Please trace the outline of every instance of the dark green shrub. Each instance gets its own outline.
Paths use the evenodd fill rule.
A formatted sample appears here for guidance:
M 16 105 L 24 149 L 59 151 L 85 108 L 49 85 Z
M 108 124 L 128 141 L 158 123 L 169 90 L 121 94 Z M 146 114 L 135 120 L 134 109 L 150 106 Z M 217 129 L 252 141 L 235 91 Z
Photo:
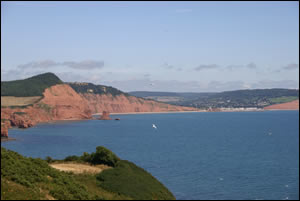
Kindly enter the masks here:
M 86 152 L 84 152 L 82 156 L 81 155 L 80 160 L 84 161 L 85 162 L 89 162 L 90 164 L 91 159 L 91 155 Z
M 64 159 L 64 161 L 68 162 L 73 161 L 80 161 L 80 157 L 79 157 L 75 155 L 71 156 L 69 156 Z
M 1 96 L 15 96 L 19 97 L 38 96 L 42 96 L 45 89 L 54 85 L 63 83 L 55 74 L 51 73 L 46 73 L 35 76 L 22 80 L 9 81 L 5 81 L 1 82 Z
M 45 159 L 45 160 L 47 163 L 51 163 L 55 161 L 49 156 L 48 155 Z
M 115 96 L 122 95 L 129 96 L 129 94 L 121 91 L 113 87 L 109 86 L 99 85 L 95 85 L 91 83 L 70 83 L 70 82 L 66 84 L 68 84 L 78 93 L 85 93 L 102 94 L 112 94 L 110 95 Z
M 26 115 L 28 113 L 24 112 L 14 112 L 14 114 L 21 115 Z
M 116 164 L 120 159 L 112 152 L 104 147 L 100 146 L 96 148 L 96 152 L 91 154 L 90 164 L 91 163 L 95 165 L 98 164 L 103 164 L 114 167 Z

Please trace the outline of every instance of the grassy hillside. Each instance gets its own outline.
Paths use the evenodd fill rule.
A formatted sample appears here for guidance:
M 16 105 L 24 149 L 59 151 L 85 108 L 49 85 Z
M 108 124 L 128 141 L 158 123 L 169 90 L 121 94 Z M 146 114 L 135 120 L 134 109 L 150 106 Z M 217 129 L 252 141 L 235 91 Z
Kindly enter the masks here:
M 66 84 L 68 84 L 78 93 L 86 93 L 103 94 L 112 94 L 113 96 L 122 95 L 122 94 L 128 96 L 128 94 L 121 91 L 115 88 L 108 86 L 101 85 L 97 85 L 90 83 L 82 83 L 74 82 L 70 82 Z
M 98 146 L 96 152 L 91 154 L 85 153 L 81 157 L 74 156 L 68 157 L 63 161 L 74 161 L 95 164 L 110 164 L 112 168 L 103 171 L 95 175 L 86 173 L 82 174 L 78 174 L 62 172 L 50 167 L 48 163 L 58 162 L 58 160 L 54 160 L 47 156 L 47 161 L 40 159 L 36 159 L 24 157 L 17 153 L 1 148 L 1 200 L 16 199 L 31 199 L 35 200 L 44 199 L 50 199 L 69 200 L 73 199 L 78 200 L 91 200 L 122 199 L 174 199 L 174 196 L 159 182 L 147 172 L 131 163 L 120 159 L 113 153 L 109 150 Z
M 174 199 L 172 193 L 167 190 L 164 186 L 151 175 L 144 170 L 138 167 L 134 164 L 130 162 L 121 160 L 117 163 L 115 168 L 110 169 L 106 170 L 101 174 L 98 175 L 97 178 L 100 182 L 100 185 L 103 189 L 127 196 L 137 200 L 156 200 L 161 199 L 166 200 L 170 200 Z
M 217 93 L 180 93 L 158 92 L 130 92 L 130 94 L 141 96 L 145 98 L 150 97 L 156 100 L 163 100 L 162 96 L 163 97 L 168 97 L 172 96 L 174 99 L 169 99 L 165 98 L 166 101 L 171 100 L 171 103 L 178 105 L 185 106 L 189 106 L 201 108 L 207 108 L 211 107 L 215 108 L 222 107 L 262 107 L 270 105 L 279 103 L 283 103 L 299 99 L 299 90 L 293 89 L 256 89 L 254 90 L 243 90 L 229 91 Z M 174 101 L 176 96 L 178 97 L 178 101 Z
M 22 80 L 9 81 L 5 81 L 1 82 L 1 96 L 12 96 L 21 97 L 38 96 L 42 96 L 45 89 L 54 85 L 63 83 L 55 74 L 51 73 L 45 73 Z

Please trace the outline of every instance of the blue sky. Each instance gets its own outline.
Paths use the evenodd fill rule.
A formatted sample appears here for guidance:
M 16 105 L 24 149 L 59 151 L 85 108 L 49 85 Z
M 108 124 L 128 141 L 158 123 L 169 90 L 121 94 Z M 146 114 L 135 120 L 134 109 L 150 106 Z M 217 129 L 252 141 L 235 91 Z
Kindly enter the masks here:
M 299 2 L 185 2 L 180 2 L 1 2 L 1 80 L 12 80 L 24 78 L 44 72 L 54 72 L 64 81 L 83 81 L 113 86 L 125 91 L 145 90 L 150 91 L 207 92 L 242 89 L 263 88 L 299 88 Z

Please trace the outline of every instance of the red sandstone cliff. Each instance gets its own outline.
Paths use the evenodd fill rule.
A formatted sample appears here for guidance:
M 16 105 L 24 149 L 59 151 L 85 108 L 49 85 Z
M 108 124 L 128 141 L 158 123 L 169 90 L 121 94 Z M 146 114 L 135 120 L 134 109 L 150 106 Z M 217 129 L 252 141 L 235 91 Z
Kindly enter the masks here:
M 8 136 L 8 126 L 4 123 L 1 122 L 1 137 L 3 137 L 7 138 Z
M 265 107 L 263 108 L 266 110 L 299 110 L 299 100 L 294 100 L 296 101 L 293 101 L 285 103 L 272 105 Z
M 146 100 L 132 96 L 127 96 L 123 95 L 113 96 L 110 94 L 102 95 L 89 93 L 83 94 L 79 94 L 67 84 L 59 84 L 46 89 L 43 94 L 44 98 L 32 106 L 24 108 L 1 108 L 1 119 L 9 119 L 7 127 L 14 126 L 22 128 L 28 128 L 40 122 L 46 122 L 54 120 L 81 119 L 88 119 L 92 118 L 92 113 L 100 113 L 104 111 L 112 113 L 142 112 L 156 112 L 179 111 L 192 111 L 196 110 L 195 108 L 176 106 L 158 102 L 150 100 Z
M 47 122 L 53 120 L 76 119 L 86 119 L 91 118 L 91 112 L 88 107 L 86 101 L 78 94 L 68 85 L 64 84 L 59 84 L 61 85 L 56 85 L 49 88 L 43 93 L 44 97 L 42 100 L 32 106 L 24 108 L 1 108 L 1 119 L 9 119 L 11 126 L 16 126 L 20 128 L 25 128 L 30 127 L 40 122 Z
M 45 90 L 44 94 L 43 92 L 44 98 L 39 103 L 46 104 L 51 107 L 51 115 L 54 120 L 73 119 L 88 119 L 92 117 L 92 114 L 90 109 L 85 100 L 85 99 L 72 89 L 69 85 L 65 84 L 59 84 L 61 85 L 56 85 L 49 88 Z
M 131 96 L 120 95 L 116 96 L 112 96 L 111 94 L 102 95 L 96 94 L 87 93 L 83 94 L 79 94 L 87 101 L 87 104 L 92 113 L 100 113 L 103 111 L 108 111 L 112 113 L 117 113 L 140 112 L 157 112 L 178 111 L 194 111 L 198 109 L 194 108 L 186 107 L 172 105 L 144 99 Z

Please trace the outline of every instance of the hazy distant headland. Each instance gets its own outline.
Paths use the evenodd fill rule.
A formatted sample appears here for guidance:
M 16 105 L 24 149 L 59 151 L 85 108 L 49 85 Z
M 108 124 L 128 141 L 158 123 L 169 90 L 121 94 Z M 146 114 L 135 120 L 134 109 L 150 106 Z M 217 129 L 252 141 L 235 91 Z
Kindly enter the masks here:
M 269 108 L 268 106 L 291 102 L 293 101 L 293 106 L 286 106 L 288 107 L 281 106 L 280 109 L 299 109 L 299 105 L 295 104 L 299 98 L 299 89 L 254 89 L 250 90 L 244 90 L 228 91 L 216 93 L 186 93 L 164 92 L 157 92 L 139 91 L 129 92 L 129 94 L 147 99 L 154 100 L 177 105 L 194 107 L 202 109 L 215 108 Z

